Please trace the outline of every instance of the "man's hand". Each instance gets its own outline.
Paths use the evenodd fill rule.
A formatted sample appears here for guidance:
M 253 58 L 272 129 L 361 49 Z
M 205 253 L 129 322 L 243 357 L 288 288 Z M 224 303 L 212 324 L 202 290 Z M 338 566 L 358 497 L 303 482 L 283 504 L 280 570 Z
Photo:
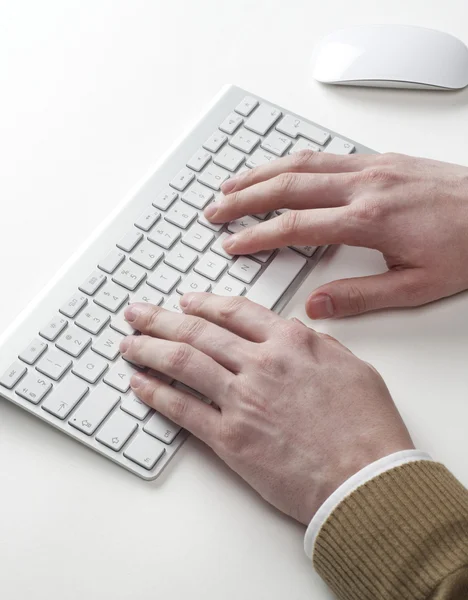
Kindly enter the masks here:
M 231 254 L 248 254 L 261 250 L 290 245 L 314 245 L 343 244 L 373 248 L 382 252 L 389 268 L 388 272 L 374 276 L 335 281 L 316 289 L 307 300 L 307 313 L 312 318 L 340 317 L 383 308 L 421 305 L 468 289 L 468 168 L 440 162 L 394 154 L 341 156 L 305 151 L 273 162 L 227 181 L 221 189 L 226 196 L 205 209 L 205 214 L 212 222 L 226 222 L 245 215 L 289 208 L 288 212 L 232 236 L 224 246 Z
M 192 395 L 146 374 L 133 375 L 131 387 L 141 400 L 200 438 L 269 502 L 306 525 L 325 499 L 343 482 L 367 464 L 396 451 L 413 448 L 409 435 L 381 377 L 370 365 L 360 360 L 333 338 L 313 331 L 298 321 L 288 321 L 244 298 L 229 298 L 208 294 L 187 294 L 180 300 L 185 314 L 174 313 L 148 304 L 132 304 L 125 312 L 126 318 L 142 335 L 124 338 L 120 348 L 124 358 L 158 371 L 187 385 L 215 403 L 215 408 Z

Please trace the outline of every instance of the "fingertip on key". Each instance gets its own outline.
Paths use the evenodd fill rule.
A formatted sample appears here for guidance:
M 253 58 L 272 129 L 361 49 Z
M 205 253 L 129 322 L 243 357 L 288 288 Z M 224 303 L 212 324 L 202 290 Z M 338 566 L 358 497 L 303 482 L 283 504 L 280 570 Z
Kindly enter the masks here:
M 231 192 L 234 188 L 237 182 L 237 177 L 232 177 L 223 183 L 221 187 L 221 191 L 225 194 L 227 194 Z

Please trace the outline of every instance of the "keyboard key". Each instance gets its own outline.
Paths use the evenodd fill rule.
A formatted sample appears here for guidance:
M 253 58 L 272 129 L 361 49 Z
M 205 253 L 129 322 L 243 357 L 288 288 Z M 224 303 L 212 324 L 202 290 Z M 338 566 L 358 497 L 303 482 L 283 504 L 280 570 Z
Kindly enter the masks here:
M 195 273 L 191 273 L 185 278 L 184 278 L 177 288 L 177 291 L 181 294 L 192 292 L 208 292 L 211 287 L 211 283 L 206 279 L 201 276 Z
M 289 248 L 282 248 L 276 255 L 245 296 L 271 310 L 307 263 L 306 259 Z
M 48 344 L 36 337 L 31 343 L 19 356 L 20 359 L 29 365 L 33 365 L 36 361 L 43 353 L 48 348 Z
M 121 403 L 120 408 L 124 411 L 136 418 L 140 420 L 144 420 L 152 409 L 138 398 L 132 391 L 131 393 L 124 397 Z
M 265 250 L 252 254 L 251 257 L 252 257 L 259 261 L 263 263 L 267 262 L 274 252 L 274 250 Z
M 194 178 L 195 176 L 193 172 L 189 168 L 184 167 L 176 176 L 170 183 L 170 185 L 179 191 L 183 191 Z
M 274 130 L 264 139 L 261 145 L 262 148 L 273 153 L 278 156 L 282 156 L 285 152 L 291 145 L 292 141 L 289 137 Z
M 184 245 L 179 242 L 166 256 L 164 262 L 182 272 L 187 272 L 194 262 L 197 260 L 198 256 L 196 252 Z
M 166 210 L 178 197 L 178 193 L 172 189 L 168 187 L 162 190 L 157 196 L 153 202 L 153 206 L 162 210 Z
M 91 305 L 79 315 L 75 322 L 76 325 L 94 335 L 98 334 L 110 320 L 110 315 L 104 310 L 95 305 Z
M 209 251 L 207 254 L 203 256 L 195 266 L 193 270 L 204 276 L 208 277 L 211 281 L 217 280 L 222 273 L 226 268 L 228 264 L 224 259 L 217 255 Z
M 163 444 L 145 433 L 141 432 L 135 438 L 124 452 L 125 457 L 146 469 L 151 470 L 162 457 L 164 455 L 165 451 Z
M 320 150 L 319 146 L 304 138 L 299 138 L 298 140 L 289 151 L 289 154 L 294 154 L 292 153 L 298 152 L 302 150 L 309 150 L 318 152 Z
M 120 358 L 117 362 L 104 377 L 104 382 L 121 392 L 124 393 L 128 391 L 130 387 L 130 380 L 133 374 L 137 371 L 134 365 Z
M 127 291 L 121 287 L 109 282 L 100 290 L 94 300 L 96 304 L 112 312 L 116 312 L 128 298 L 129 296 Z
M 180 299 L 181 295 L 176 292 L 175 292 L 169 296 L 165 301 L 163 306 L 166 310 L 174 312 L 183 313 L 182 309 L 180 306 Z
M 100 385 L 83 401 L 69 421 L 69 424 L 83 432 L 87 435 L 92 435 L 98 427 L 120 400 L 120 395 L 111 388 L 107 386 Z
M 90 383 L 95 383 L 108 368 L 108 363 L 100 356 L 90 350 L 88 350 L 83 356 L 77 364 L 73 367 L 72 372 L 79 377 Z
M 127 252 L 131 252 L 135 247 L 143 238 L 143 234 L 139 231 L 137 229 L 133 229 L 126 234 L 117 244 L 117 247 Z
M 124 252 L 121 251 L 116 248 L 109 252 L 107 256 L 98 264 L 99 268 L 107 273 L 112 274 L 115 270 L 122 262 L 124 260 L 125 256 Z
M 180 230 L 163 220 L 150 232 L 148 236 L 148 240 L 159 245 L 166 249 L 170 248 L 180 236 L 181 234 Z
M 199 209 L 203 209 L 209 201 L 213 199 L 214 193 L 209 189 L 198 182 L 193 183 L 187 191 L 183 194 L 182 199 L 189 204 Z
M 147 281 L 148 285 L 157 289 L 166 294 L 170 293 L 175 286 L 181 279 L 180 273 L 165 264 L 161 264 L 156 269 L 153 274 L 151 274 Z
M 126 260 L 122 267 L 119 268 L 113 276 L 112 279 L 114 282 L 119 284 L 131 291 L 135 290 L 138 286 L 146 277 L 146 272 L 140 267 L 135 265 Z
M 276 159 L 277 157 L 269 152 L 260 148 L 259 148 L 249 157 L 247 159 L 246 165 L 250 168 L 254 168 L 264 164 L 266 164 Z
M 250 227 L 257 225 L 260 222 L 252 216 L 247 215 L 247 216 L 242 217 L 228 223 L 226 228 L 232 233 L 237 233 L 242 231 Z
M 203 149 L 204 148 L 209 151 L 214 153 L 218 151 L 228 139 L 227 136 L 218 131 L 213 134 L 210 137 L 203 145 Z
M 170 444 L 181 430 L 181 427 L 177 425 L 159 413 L 155 412 L 145 425 L 143 430 L 166 444 Z
M 47 376 L 56 381 L 58 381 L 71 366 L 72 362 L 69 356 L 58 350 L 54 349 L 49 349 L 46 353 L 40 360 L 36 367 L 37 371 Z
M 8 389 L 12 389 L 25 374 L 27 371 L 27 367 L 23 363 L 19 361 L 15 361 L 7 370 L 2 376 L 0 380 L 0 384 Z
M 253 109 L 258 105 L 258 100 L 251 96 L 246 96 L 237 106 L 234 110 L 245 117 L 249 116 Z
M 76 293 L 59 309 L 61 313 L 70 318 L 74 318 L 82 308 L 86 305 L 88 301 L 87 297 L 80 293 Z
M 96 270 L 87 278 L 79 288 L 79 290 L 89 295 L 93 295 L 97 291 L 101 285 L 103 285 L 107 278 L 108 277 L 101 272 Z
M 239 281 L 233 278 L 228 275 L 225 275 L 214 288 L 212 292 L 215 294 L 225 296 L 240 296 L 244 293 L 246 289 L 244 285 Z
M 135 249 L 130 257 L 130 260 L 143 267 L 148 270 L 152 270 L 157 263 L 161 260 L 165 253 L 157 246 L 153 243 L 149 241 L 143 242 Z
M 116 411 L 105 424 L 97 435 L 96 438 L 99 442 L 107 446 L 116 452 L 121 450 L 121 449 L 138 428 L 138 424 L 130 417 L 121 411 Z
M 85 395 L 89 389 L 86 383 L 72 375 L 70 375 L 48 396 L 41 406 L 41 408 L 62 420 L 66 418 L 78 403 Z
M 324 152 L 337 154 L 344 155 L 350 154 L 355 151 L 355 146 L 351 143 L 335 136 L 328 145 L 324 151 Z
M 244 154 L 233 148 L 226 146 L 213 158 L 214 163 L 222 167 L 227 169 L 232 172 L 236 171 L 239 166 L 244 160 Z
M 240 256 L 229 269 L 229 274 L 237 278 L 246 283 L 251 283 L 254 278 L 261 269 L 261 265 L 257 262 L 247 257 Z
M 127 322 L 124 316 L 124 309 L 117 314 L 112 316 L 112 319 L 110 325 L 111 329 L 115 330 L 123 335 L 132 335 L 135 333 L 135 329 Z
M 222 223 L 212 223 L 206 219 L 204 215 L 200 215 L 198 219 L 198 223 L 202 224 L 205 227 L 217 232 L 221 230 L 222 229 L 224 224 Z
M 260 140 L 260 137 L 242 127 L 231 139 L 229 143 L 232 146 L 243 152 L 248 154 L 256 147 Z
M 216 191 L 218 191 L 223 183 L 230 177 L 229 172 L 216 165 L 210 163 L 199 176 L 198 179 L 199 182 L 208 186 Z
M 39 332 L 41 336 L 50 341 L 54 341 L 58 336 L 66 327 L 68 325 L 68 321 L 64 318 L 59 316 L 56 316 Z
M 25 377 L 15 391 L 18 395 L 34 404 L 38 404 L 51 389 L 53 384 L 32 372 Z
M 317 246 L 291 246 L 293 249 L 308 257 L 311 257 L 315 252 L 317 248 Z
M 176 201 L 174 204 L 166 214 L 165 216 L 165 220 L 171 223 L 176 225 L 181 228 L 186 229 L 190 224 L 198 215 L 197 211 L 189 206 L 184 202 L 180 201 Z
M 306 122 L 291 115 L 285 115 L 276 127 L 277 130 L 294 138 L 301 136 L 306 138 L 323 146 L 330 138 L 330 134 L 328 132 Z
M 56 343 L 56 347 L 60 349 L 74 357 L 78 357 L 88 346 L 91 342 L 91 337 L 82 330 L 74 326 L 70 326 L 62 335 Z
M 233 259 L 233 255 L 232 255 L 225 251 L 222 245 L 225 240 L 230 237 L 230 233 L 222 232 L 211 247 L 212 251 L 229 260 Z
M 160 217 L 160 213 L 151 206 L 141 214 L 135 222 L 134 225 L 140 229 L 146 232 L 150 230 L 152 226 L 153 226 Z
M 144 302 L 149 304 L 158 305 L 162 302 L 163 298 L 162 294 L 153 289 L 145 283 L 132 297 L 130 303 Z
M 230 113 L 228 116 L 219 127 L 220 130 L 228 134 L 233 134 L 243 122 L 242 117 L 234 113 Z
M 182 242 L 186 245 L 200 252 L 204 251 L 214 238 L 214 234 L 198 223 L 196 223 L 182 236 Z
M 92 346 L 92 350 L 107 359 L 111 361 L 115 360 L 119 353 L 119 346 L 124 336 L 118 332 L 108 327 L 102 333 L 94 342 Z
M 270 105 L 263 102 L 251 115 L 243 125 L 248 129 L 260 135 L 265 135 L 267 132 L 281 116 L 281 111 Z
M 211 154 L 203 149 L 200 149 L 191 157 L 186 166 L 193 170 L 198 172 L 209 162 L 211 158 Z

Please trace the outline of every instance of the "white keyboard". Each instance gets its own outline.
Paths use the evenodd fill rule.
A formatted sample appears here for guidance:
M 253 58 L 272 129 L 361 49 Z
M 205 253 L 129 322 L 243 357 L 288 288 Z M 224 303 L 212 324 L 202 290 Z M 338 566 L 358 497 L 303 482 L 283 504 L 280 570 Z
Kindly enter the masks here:
M 120 358 L 118 351 L 120 340 L 133 331 L 123 317 L 123 311 L 129 302 L 140 301 L 161 305 L 170 310 L 179 311 L 179 294 L 189 291 L 209 291 L 225 295 L 243 295 L 276 311 L 281 310 L 320 257 L 321 249 L 309 246 L 261 252 L 253 256 L 233 258 L 222 249 L 221 242 L 226 236 L 277 214 L 251 215 L 222 226 L 210 224 L 203 218 L 203 209 L 219 195 L 220 185 L 232 175 L 305 148 L 334 153 L 369 152 L 373 151 L 233 86 L 228 86 L 217 96 L 208 110 L 192 130 L 164 159 L 136 193 L 122 204 L 0 339 L 0 395 L 148 481 L 157 477 L 186 438 L 187 433 L 139 401 L 129 389 L 129 380 L 136 367 Z

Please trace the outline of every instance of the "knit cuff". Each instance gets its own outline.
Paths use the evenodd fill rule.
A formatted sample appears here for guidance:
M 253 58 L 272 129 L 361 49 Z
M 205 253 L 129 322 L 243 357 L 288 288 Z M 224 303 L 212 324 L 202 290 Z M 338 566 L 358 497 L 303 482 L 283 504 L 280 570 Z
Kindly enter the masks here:
M 409 463 L 385 472 L 358 488 L 339 504 L 322 527 L 316 540 L 313 561 L 316 569 L 340 600 L 405 600 L 424 600 L 452 573 L 468 564 L 468 492 L 442 464 L 426 461 Z

